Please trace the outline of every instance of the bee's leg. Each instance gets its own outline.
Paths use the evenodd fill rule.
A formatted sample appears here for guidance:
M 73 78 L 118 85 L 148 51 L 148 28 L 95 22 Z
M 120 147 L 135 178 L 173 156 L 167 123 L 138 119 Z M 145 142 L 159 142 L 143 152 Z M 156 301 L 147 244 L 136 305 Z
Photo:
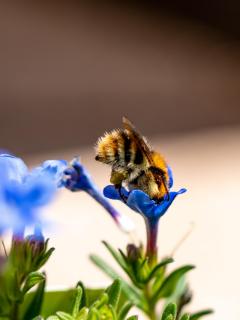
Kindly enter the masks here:
M 115 187 L 118 191 L 119 195 L 125 204 L 126 202 L 127 204 L 127 197 L 123 194 L 121 190 L 122 186 L 121 184 L 117 184 L 116 186 L 115 184 Z

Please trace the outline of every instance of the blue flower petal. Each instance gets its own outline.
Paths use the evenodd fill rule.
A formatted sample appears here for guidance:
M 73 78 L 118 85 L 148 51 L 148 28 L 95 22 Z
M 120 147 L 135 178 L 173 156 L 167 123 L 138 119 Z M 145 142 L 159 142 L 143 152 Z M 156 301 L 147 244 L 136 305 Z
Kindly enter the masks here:
M 183 188 L 176 192 L 170 192 L 169 194 L 169 198 L 168 200 L 164 199 L 160 204 L 156 206 L 154 214 L 155 214 L 155 216 L 159 217 L 163 216 L 168 209 L 169 208 L 176 197 L 178 195 L 186 192 L 187 190 Z
M 63 179 L 64 172 L 67 167 L 67 161 L 63 160 L 47 160 L 40 166 L 33 169 L 28 178 L 30 178 L 33 176 L 37 176 L 39 177 L 48 175 L 56 184 L 58 187 L 62 187 L 64 185 L 63 182 L 62 177 Z
M 62 161 L 46 161 L 42 166 L 35 169 L 29 173 L 26 166 L 22 160 L 11 155 L 3 154 L 0 157 L 0 178 L 1 182 L 0 187 L 0 234 L 5 230 L 11 228 L 15 234 L 22 235 L 25 227 L 40 223 L 40 208 L 51 201 L 56 191 L 56 181 L 59 180 L 67 164 Z
M 186 189 L 182 189 L 177 192 L 170 192 L 168 196 L 167 196 L 159 203 L 151 199 L 147 194 L 140 190 L 133 190 L 129 192 L 124 188 L 121 188 L 121 193 L 125 196 L 127 200 L 126 204 L 133 210 L 141 214 L 146 218 L 152 221 L 152 222 L 157 221 L 160 217 L 164 215 L 167 210 L 170 206 L 177 195 L 186 192 Z M 105 187 L 103 192 L 106 197 L 114 200 L 118 200 L 123 201 L 118 191 L 113 185 L 109 185 Z
M 83 165 L 79 162 L 78 158 L 74 158 L 71 164 L 72 165 L 71 167 L 64 170 L 64 174 L 68 176 L 65 180 L 64 184 L 66 188 L 72 191 L 85 191 L 89 192 L 91 190 L 95 188 L 95 186 L 93 182 L 91 177 Z
M 40 207 L 45 205 L 51 201 L 56 191 L 56 185 L 53 180 L 52 181 L 51 177 L 44 176 L 35 179 L 31 179 L 27 185 L 23 190 L 24 192 L 23 197 L 25 201 L 26 206 L 35 208 Z
M 168 182 L 169 189 L 171 189 L 173 185 L 173 181 L 174 183 L 173 179 L 173 175 L 172 170 L 170 166 L 168 166 L 167 169 L 168 169 L 169 183 Z
M 109 185 L 105 187 L 103 191 L 104 196 L 110 199 L 115 200 L 122 200 L 121 196 L 120 195 L 119 190 L 113 185 Z M 129 193 L 125 188 L 121 188 L 121 191 L 122 195 L 126 197 L 127 199 L 129 195 Z
M 9 154 L 0 154 L 0 164 L 1 176 L 1 180 L 11 180 L 15 181 L 22 182 L 28 171 L 27 167 L 23 161 L 21 159 Z

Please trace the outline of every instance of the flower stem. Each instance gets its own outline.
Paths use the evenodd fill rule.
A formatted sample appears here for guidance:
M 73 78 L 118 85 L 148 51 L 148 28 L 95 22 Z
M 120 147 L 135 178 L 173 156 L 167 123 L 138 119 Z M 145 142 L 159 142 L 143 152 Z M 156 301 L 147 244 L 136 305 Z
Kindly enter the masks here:
M 154 264 L 157 260 L 157 245 L 158 227 L 158 221 L 154 221 L 147 219 L 145 219 L 146 228 L 147 234 L 147 242 L 146 255 L 149 259 L 150 264 Z
M 18 320 L 18 316 L 19 304 L 16 302 L 14 302 L 12 308 L 11 314 L 11 318 L 9 319 L 14 320 Z
M 155 307 L 156 305 L 151 302 L 151 288 L 148 283 L 145 288 L 144 293 L 146 299 L 148 303 L 148 315 L 150 320 L 156 320 L 157 318 Z

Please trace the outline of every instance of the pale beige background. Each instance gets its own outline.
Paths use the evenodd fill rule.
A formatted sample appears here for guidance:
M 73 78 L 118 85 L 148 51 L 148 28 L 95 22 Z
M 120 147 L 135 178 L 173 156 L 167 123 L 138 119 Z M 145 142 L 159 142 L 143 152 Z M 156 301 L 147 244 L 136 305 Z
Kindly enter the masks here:
M 158 242 L 160 255 L 164 256 L 171 251 L 182 236 L 194 225 L 193 231 L 175 254 L 175 267 L 187 263 L 195 264 L 197 268 L 189 274 L 189 281 L 195 293 L 195 298 L 190 309 L 195 310 L 201 308 L 211 307 L 215 309 L 215 315 L 209 316 L 209 320 L 225 319 L 238 320 L 240 315 L 239 272 L 240 268 L 239 245 L 240 205 L 239 201 L 240 161 L 239 145 L 240 137 L 240 128 L 233 127 L 219 130 L 212 130 L 197 132 L 191 135 L 179 135 L 175 137 L 153 137 L 152 144 L 164 153 L 173 169 L 175 180 L 175 189 L 186 187 L 189 192 L 178 197 L 166 215 L 161 220 L 159 241 Z M 71 193 L 66 190 L 62 190 L 52 207 L 48 209 L 48 214 L 52 221 L 52 229 L 47 232 L 51 239 L 51 244 L 57 248 L 46 268 L 48 275 L 48 286 L 72 286 L 80 279 L 93 288 L 110 282 L 88 259 L 89 253 L 96 253 L 101 255 L 115 267 L 115 263 L 100 242 L 104 239 L 110 242 L 115 246 L 123 249 L 130 238 L 121 232 L 102 208 L 84 193 Z M 94 149 L 76 149 L 67 152 L 61 151 L 29 159 L 31 163 L 36 163 L 41 158 L 51 158 L 61 157 L 69 159 L 76 154 L 80 154 L 83 162 L 101 187 L 108 183 L 109 168 L 94 161 Z M 142 218 L 122 204 L 114 202 L 117 208 L 133 219 L 136 224 L 136 237 L 145 241 L 144 227 Z

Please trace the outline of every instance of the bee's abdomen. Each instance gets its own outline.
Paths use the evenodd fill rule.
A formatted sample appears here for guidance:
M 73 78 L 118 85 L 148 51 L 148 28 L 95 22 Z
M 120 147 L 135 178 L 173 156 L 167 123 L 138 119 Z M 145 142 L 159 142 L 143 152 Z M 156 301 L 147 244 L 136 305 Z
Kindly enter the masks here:
M 140 151 L 137 147 L 135 141 L 131 138 L 126 130 L 114 130 L 113 132 L 107 133 L 97 141 L 97 151 L 96 160 L 110 165 L 117 164 L 120 166 L 126 166 L 130 163 L 135 164 L 141 164 L 143 161 L 143 156 Z

